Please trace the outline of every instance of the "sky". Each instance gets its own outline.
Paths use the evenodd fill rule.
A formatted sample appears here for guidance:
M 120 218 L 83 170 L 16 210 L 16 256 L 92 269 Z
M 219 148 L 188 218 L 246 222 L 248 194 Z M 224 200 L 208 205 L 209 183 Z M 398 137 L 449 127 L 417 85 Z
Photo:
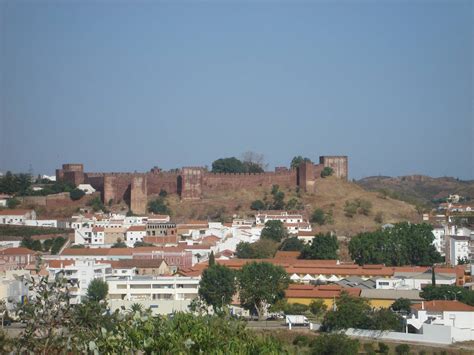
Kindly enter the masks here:
M 350 178 L 378 175 L 396 176 L 418 174 L 474 179 L 474 125 L 473 94 L 474 2 L 470 0 L 292 1 L 86 1 L 0 0 L 0 171 L 26 172 L 31 169 L 34 174 L 51 174 L 64 162 L 83 162 L 86 171 L 147 171 L 154 166 L 168 169 L 186 166 L 210 166 L 215 159 L 236 156 L 251 151 L 263 154 L 268 167 L 287 166 L 296 154 L 318 161 L 319 155 L 349 155 Z

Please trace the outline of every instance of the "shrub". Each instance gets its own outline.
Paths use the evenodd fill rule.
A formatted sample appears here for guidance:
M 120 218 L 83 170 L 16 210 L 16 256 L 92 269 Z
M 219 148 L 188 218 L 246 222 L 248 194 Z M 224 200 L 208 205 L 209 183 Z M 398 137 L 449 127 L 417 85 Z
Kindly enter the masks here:
M 252 209 L 250 210 L 257 210 L 255 211 L 263 210 L 265 209 L 265 205 L 263 201 L 259 200 L 254 200 L 251 204 L 250 208 Z
M 379 212 L 375 215 L 374 220 L 375 222 L 381 224 L 383 223 L 383 213 L 381 212 Z
M 294 338 L 293 343 L 293 345 L 295 345 L 299 347 L 305 347 L 309 345 L 310 343 L 310 339 L 308 336 L 300 334 L 299 334 Z
M 407 344 L 400 344 L 395 347 L 395 351 L 397 355 L 408 355 L 410 350 L 410 346 Z
M 323 178 L 333 175 L 334 171 L 333 168 L 329 167 L 325 167 L 321 172 L 321 177 Z
M 310 220 L 312 223 L 316 223 L 320 225 L 324 225 L 326 221 L 326 219 L 324 211 L 320 208 L 316 208 L 313 212 Z
M 379 342 L 378 345 L 379 349 L 379 353 L 384 354 L 388 354 L 390 349 L 388 345 L 382 342 Z
M 6 204 L 9 209 L 15 209 L 20 203 L 20 201 L 16 198 L 12 198 L 6 201 L 8 202 Z
M 312 352 L 314 354 L 325 354 L 352 355 L 358 353 L 359 345 L 359 341 L 355 339 L 352 339 L 343 334 L 322 334 L 317 337 L 313 343 Z
M 70 192 L 70 196 L 71 200 L 75 201 L 81 199 L 85 194 L 85 192 L 83 190 L 76 188 Z

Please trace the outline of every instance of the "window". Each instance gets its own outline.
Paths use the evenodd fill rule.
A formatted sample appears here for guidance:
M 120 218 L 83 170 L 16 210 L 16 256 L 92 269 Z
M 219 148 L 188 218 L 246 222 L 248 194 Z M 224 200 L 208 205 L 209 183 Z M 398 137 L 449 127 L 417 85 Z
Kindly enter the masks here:
M 388 286 L 389 284 L 389 282 L 379 282 L 379 285 L 384 286 Z
M 118 284 L 117 287 L 117 289 L 126 289 L 127 287 L 127 285 L 125 284 Z

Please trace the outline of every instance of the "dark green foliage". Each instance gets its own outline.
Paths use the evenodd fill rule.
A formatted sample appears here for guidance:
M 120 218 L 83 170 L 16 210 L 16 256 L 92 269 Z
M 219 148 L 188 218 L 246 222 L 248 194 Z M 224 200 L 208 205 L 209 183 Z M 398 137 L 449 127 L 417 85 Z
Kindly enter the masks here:
M 331 310 L 326 313 L 322 325 L 322 330 L 327 331 L 332 331 L 351 328 L 379 330 L 401 330 L 401 317 L 387 309 L 372 309 L 368 300 L 364 298 L 350 296 L 347 292 L 342 292 L 340 298 L 336 300 L 336 310 Z
M 428 285 L 423 288 L 420 294 L 421 297 L 428 301 L 435 300 L 457 300 L 472 306 L 474 306 L 474 291 L 469 290 L 462 287 L 451 285 L 440 285 L 436 286 Z
M 322 299 L 315 299 L 310 303 L 309 308 L 310 311 L 313 315 L 318 316 L 322 315 L 323 313 L 327 311 L 327 306 Z
M 87 205 L 92 207 L 93 211 L 97 212 L 100 211 L 106 211 L 106 209 L 100 198 L 100 197 L 97 196 L 87 202 Z
M 337 253 L 339 246 L 339 244 L 336 237 L 331 235 L 330 232 L 326 234 L 317 234 L 312 240 L 311 245 L 305 245 L 300 256 L 301 259 L 326 259 L 328 260 L 337 259 Z
M 230 269 L 221 265 L 212 265 L 203 272 L 199 287 L 199 295 L 209 307 L 211 305 L 216 313 L 220 313 L 225 306 L 229 305 L 236 290 L 235 273 Z
M 270 220 L 265 223 L 265 227 L 262 229 L 261 236 L 262 239 L 269 239 L 278 242 L 287 237 L 287 231 L 284 225 L 281 221 L 277 220 Z
M 288 315 L 301 315 L 305 313 L 309 310 L 309 306 L 304 304 L 296 303 L 287 303 L 284 309 L 284 313 Z
M 323 178 L 333 175 L 334 171 L 333 168 L 329 167 L 324 167 L 322 171 L 321 172 L 321 177 Z
M 462 265 L 469 264 L 470 262 L 468 258 L 466 257 L 462 258 L 458 257 L 457 259 L 457 263 L 460 265 Z
M 420 265 L 428 266 L 441 261 L 442 259 L 440 255 L 436 250 L 432 243 L 434 237 L 431 226 L 427 224 L 413 224 L 406 222 L 395 224 L 394 228 L 388 228 L 372 232 L 361 233 L 352 238 L 349 244 L 349 251 L 353 260 L 360 265 L 367 264 L 386 264 L 387 266 Z
M 271 206 L 269 206 L 269 209 L 274 210 L 281 210 L 285 209 L 285 201 L 284 203 L 285 196 L 284 192 L 280 191 L 278 185 L 273 185 L 272 187 L 271 194 L 273 198 L 273 202 Z
M 164 198 L 159 198 L 149 202 L 148 207 L 148 211 L 157 214 L 163 214 L 168 215 L 170 214 L 170 210 Z
M 155 246 L 151 243 L 147 243 L 142 241 L 138 241 L 134 243 L 134 246 L 135 248 L 140 247 L 144 247 Z
M 298 168 L 301 163 L 304 162 L 310 162 L 312 161 L 308 158 L 304 158 L 301 156 L 295 156 L 292 160 L 290 166 L 293 170 L 294 169 Z
M 124 241 L 123 242 L 121 238 L 117 238 L 116 244 L 115 242 L 111 247 L 112 248 L 127 248 L 127 245 Z
M 388 345 L 382 342 L 379 342 L 378 345 L 379 349 L 379 353 L 384 354 L 388 354 L 390 349 Z
M 301 251 L 304 247 L 304 243 L 296 237 L 292 237 L 285 239 L 282 243 L 279 248 L 279 250 L 286 251 Z
M 215 259 L 214 251 L 211 251 L 208 262 L 209 267 L 214 266 L 216 264 Z
M 242 161 L 234 157 L 228 158 L 222 158 L 217 160 L 212 163 L 212 172 L 215 173 L 260 173 L 264 172 L 263 168 L 257 163 L 249 161 Z
M 397 355 L 408 355 L 410 351 L 410 346 L 407 344 L 400 344 L 395 347 L 395 351 Z
M 13 198 L 8 199 L 6 203 L 7 208 L 12 209 L 14 209 L 19 206 L 21 202 L 16 198 L 13 197 Z
M 304 347 L 308 346 L 311 342 L 310 338 L 308 336 L 300 334 L 299 334 L 294 338 L 293 343 L 293 345 L 300 347 Z
M 359 341 L 355 339 L 352 339 L 347 336 L 343 334 L 321 334 L 314 340 L 312 348 L 312 354 L 317 355 L 353 355 L 358 353 L 359 345 Z
M 372 204 L 370 201 L 362 199 L 356 199 L 352 200 L 347 200 L 345 203 L 344 211 L 346 216 L 352 218 L 355 214 L 360 214 L 368 216 L 370 213 L 372 208 Z
M 93 279 L 89 284 L 87 291 L 87 297 L 89 300 L 99 302 L 97 301 L 105 300 L 107 296 L 108 292 L 108 283 L 100 279 Z
M 393 302 L 393 303 L 390 308 L 394 311 L 399 312 L 408 313 L 411 311 L 411 307 L 412 303 L 409 299 L 404 298 L 400 298 Z
M 24 237 L 38 235 L 58 234 L 73 233 L 73 229 L 67 229 L 47 227 L 20 226 L 12 225 L 0 225 L 0 236 L 17 236 Z
M 168 194 L 166 190 L 162 189 L 160 189 L 159 196 L 162 198 L 166 198 Z
M 71 200 L 75 201 L 81 199 L 85 194 L 85 192 L 83 190 L 76 188 L 70 192 L 70 196 Z
M 39 240 L 34 240 L 29 236 L 24 237 L 20 244 L 23 247 L 36 251 L 45 251 L 45 252 L 49 251 L 53 254 L 58 254 L 58 253 L 66 242 L 66 239 L 62 237 L 58 237 L 50 239 L 45 240 L 42 242 Z
M 32 182 L 31 175 L 22 173 L 18 174 L 13 174 L 8 170 L 4 176 L 0 177 L 0 193 L 10 194 L 25 195 L 30 189 Z
M 259 211 L 260 210 L 264 210 L 265 208 L 266 207 L 264 202 L 260 200 L 254 200 L 251 204 L 250 208 L 253 210 Z
M 304 206 L 301 201 L 300 201 L 296 198 L 292 198 L 287 202 L 286 206 L 286 210 L 292 211 L 293 210 L 303 210 L 304 208 Z
M 273 258 L 278 248 L 278 243 L 275 242 L 269 239 L 261 239 L 255 243 L 241 242 L 237 245 L 236 252 L 236 257 L 244 259 L 252 259 Z
M 259 319 L 263 318 L 267 305 L 271 305 L 284 298 L 284 292 L 289 284 L 289 279 L 288 275 L 282 267 L 264 262 L 260 263 L 252 262 L 244 266 L 238 273 L 238 286 L 239 294 L 242 306 L 247 309 L 258 314 Z
M 316 223 L 320 225 L 324 225 L 326 221 L 325 213 L 322 209 L 318 208 L 316 208 L 313 212 L 310 220 L 312 223 Z

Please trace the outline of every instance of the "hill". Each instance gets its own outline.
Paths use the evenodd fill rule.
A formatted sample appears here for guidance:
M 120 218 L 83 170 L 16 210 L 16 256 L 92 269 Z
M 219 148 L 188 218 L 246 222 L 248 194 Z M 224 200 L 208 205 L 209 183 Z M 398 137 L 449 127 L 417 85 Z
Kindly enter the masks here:
M 449 177 L 432 178 L 432 177 L 420 175 L 413 175 L 409 176 L 395 177 L 377 176 L 364 178 L 357 181 L 358 185 L 369 191 L 381 191 L 389 196 L 416 204 L 420 204 L 428 206 L 433 206 L 435 202 L 445 198 L 452 194 L 457 194 L 464 197 L 468 200 L 474 200 L 474 181 L 465 181 Z
M 285 201 L 295 198 L 304 205 L 304 213 L 309 218 L 315 208 L 321 208 L 327 213 L 332 213 L 333 224 L 315 225 L 316 232 L 323 232 L 334 231 L 340 236 L 350 236 L 363 231 L 373 230 L 380 226 L 374 219 L 377 214 L 381 213 L 383 217 L 382 223 L 391 223 L 408 220 L 419 223 L 420 217 L 413 205 L 402 201 L 383 196 L 376 192 L 369 192 L 354 183 L 341 180 L 334 177 L 318 180 L 316 193 L 301 193 L 294 189 L 281 189 L 285 194 Z M 205 196 L 201 200 L 189 201 L 181 201 L 175 196 L 169 196 L 167 200 L 173 213 L 173 219 L 177 221 L 188 219 L 210 219 L 231 220 L 233 215 L 245 216 L 256 214 L 250 208 L 251 201 L 258 200 L 271 199 L 270 190 L 256 187 L 252 189 L 238 190 L 226 193 L 215 193 Z M 357 214 L 351 218 L 345 215 L 344 208 L 346 201 L 351 201 L 356 199 L 368 201 L 372 206 L 368 215 Z

